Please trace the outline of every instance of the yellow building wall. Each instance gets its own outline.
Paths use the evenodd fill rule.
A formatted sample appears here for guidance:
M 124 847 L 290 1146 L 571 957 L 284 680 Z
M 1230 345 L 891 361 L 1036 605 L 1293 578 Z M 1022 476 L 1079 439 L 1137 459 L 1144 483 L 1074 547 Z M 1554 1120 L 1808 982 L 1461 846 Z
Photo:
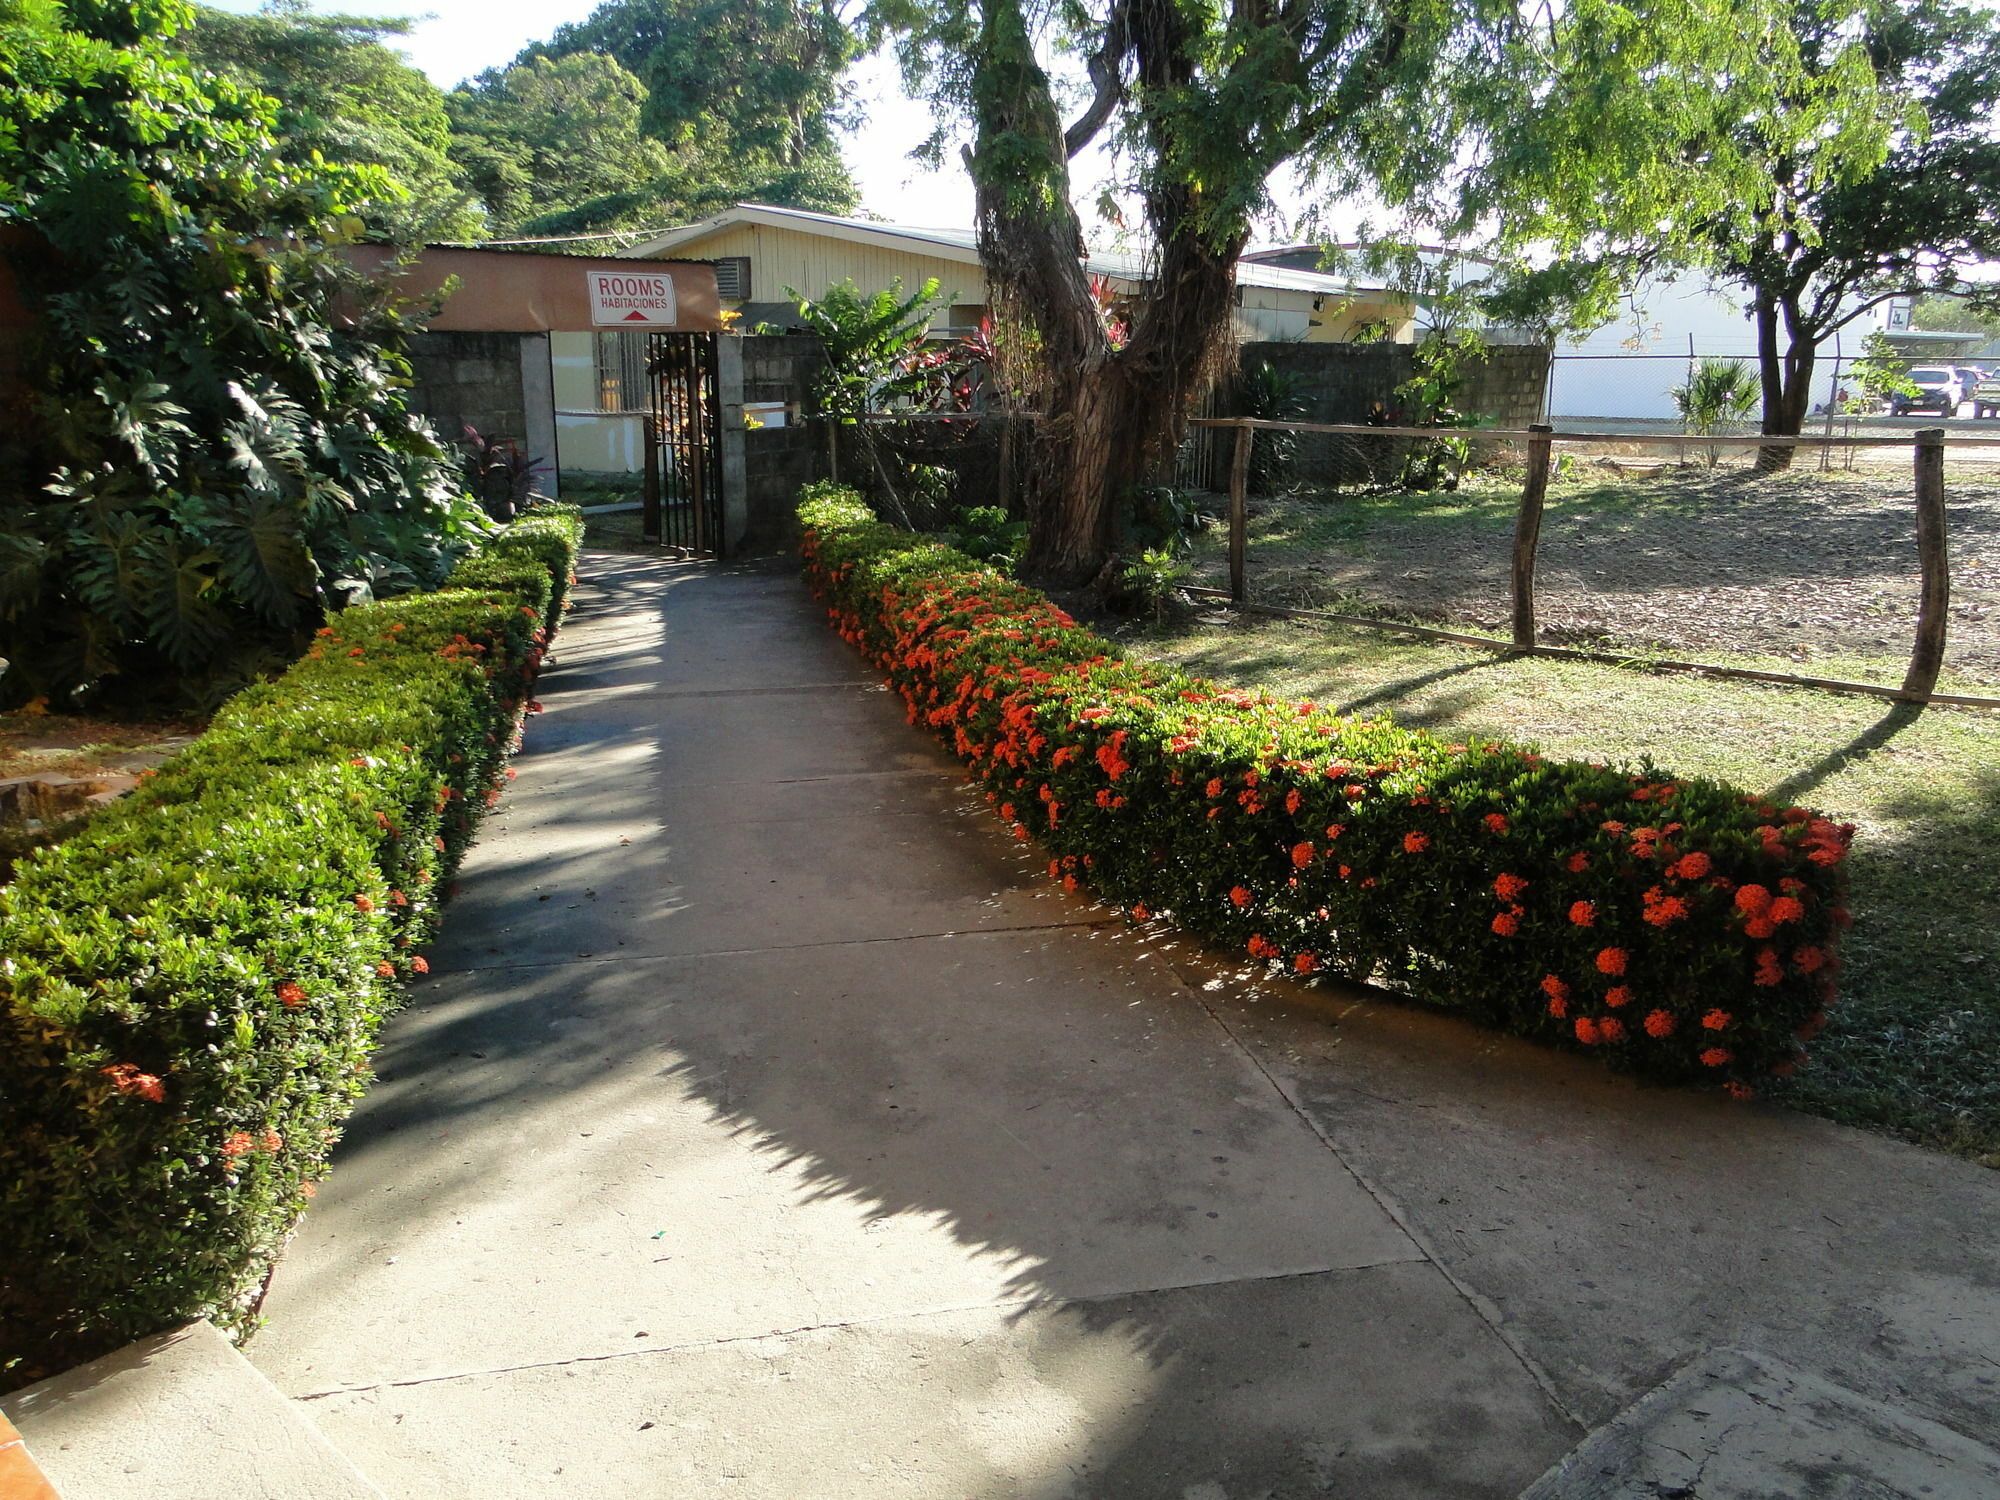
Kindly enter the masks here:
M 738 224 L 675 246 L 661 258 L 710 260 L 743 255 L 750 259 L 751 302 L 788 301 L 787 287 L 814 299 L 845 278 L 866 293 L 878 292 L 899 278 L 906 295 L 915 293 L 927 279 L 935 277 L 948 304 L 970 305 L 983 305 L 986 299 L 983 270 L 978 266 L 912 251 L 891 250 L 834 237 L 754 224 Z M 953 326 L 954 314 L 948 305 L 933 318 L 933 327 Z

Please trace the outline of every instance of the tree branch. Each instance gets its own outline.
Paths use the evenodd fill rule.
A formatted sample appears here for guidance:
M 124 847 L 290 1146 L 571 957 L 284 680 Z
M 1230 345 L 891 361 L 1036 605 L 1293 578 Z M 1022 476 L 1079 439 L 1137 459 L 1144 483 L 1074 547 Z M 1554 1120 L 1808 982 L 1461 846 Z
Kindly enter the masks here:
M 1130 39 L 1128 0 L 1114 0 L 1100 47 L 1088 60 L 1087 70 L 1096 91 L 1091 103 L 1082 116 L 1064 132 L 1064 149 L 1067 158 L 1073 158 L 1095 138 L 1122 100 L 1124 95 L 1123 66 Z

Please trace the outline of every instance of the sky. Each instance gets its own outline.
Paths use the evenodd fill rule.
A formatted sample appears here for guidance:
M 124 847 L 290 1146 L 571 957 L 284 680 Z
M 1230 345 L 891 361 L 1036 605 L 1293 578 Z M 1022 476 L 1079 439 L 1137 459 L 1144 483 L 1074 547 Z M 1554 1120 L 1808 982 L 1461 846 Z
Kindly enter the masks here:
M 861 195 L 863 211 L 891 221 L 926 227 L 973 227 L 973 191 L 964 169 L 954 161 L 941 171 L 929 171 L 909 159 L 908 152 L 933 129 L 934 106 L 905 96 L 893 60 L 880 57 L 866 59 L 850 77 L 865 121 L 842 145 Z M 350 5 L 317 3 L 315 9 L 418 18 L 412 33 L 395 44 L 440 87 L 450 88 L 488 68 L 507 64 L 529 42 L 546 38 L 560 25 L 587 17 L 599 0 L 365 0 Z M 1094 150 L 1078 160 L 1079 204 L 1094 203 L 1109 164 Z M 256 12 L 262 0 L 203 0 L 217 8 L 242 13 Z M 1086 223 L 1086 233 L 1102 248 L 1110 248 L 1111 231 Z M 1268 233 L 1256 242 L 1274 242 Z

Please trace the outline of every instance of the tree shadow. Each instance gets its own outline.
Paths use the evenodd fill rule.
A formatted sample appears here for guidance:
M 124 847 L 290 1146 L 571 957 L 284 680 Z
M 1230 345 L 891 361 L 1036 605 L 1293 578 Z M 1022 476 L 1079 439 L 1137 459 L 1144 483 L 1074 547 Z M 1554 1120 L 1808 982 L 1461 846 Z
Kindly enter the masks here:
M 1808 767 L 1803 768 L 1775 785 L 1766 795 L 1767 799 L 1781 805 L 1793 804 L 1845 769 L 1874 755 L 1922 718 L 1925 705 L 1896 703 L 1879 720 L 1847 743 Z

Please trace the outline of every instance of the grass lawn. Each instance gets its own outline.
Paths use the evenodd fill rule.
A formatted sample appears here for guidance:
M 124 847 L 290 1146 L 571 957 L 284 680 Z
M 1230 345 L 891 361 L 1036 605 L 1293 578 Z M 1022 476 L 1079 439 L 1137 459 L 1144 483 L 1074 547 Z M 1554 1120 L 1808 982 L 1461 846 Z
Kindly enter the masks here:
M 1548 659 L 1508 659 L 1475 649 L 1416 642 L 1365 629 L 1252 617 L 1131 631 L 1123 641 L 1128 654 L 1168 661 L 1228 683 L 1258 687 L 1461 737 L 1475 733 L 1534 743 L 1554 755 L 1624 760 L 1650 757 L 1674 773 L 1723 779 L 1782 802 L 1804 802 L 1858 827 L 1851 865 L 1855 926 L 1847 941 L 1841 999 L 1808 1067 L 1783 1087 L 1786 1102 L 1837 1120 L 1875 1127 L 2000 1167 L 2000 858 L 2000 711 L 1931 708 L 1921 712 L 1883 700 Z M 1812 670 L 1852 676 L 1866 664 L 1820 657 Z

